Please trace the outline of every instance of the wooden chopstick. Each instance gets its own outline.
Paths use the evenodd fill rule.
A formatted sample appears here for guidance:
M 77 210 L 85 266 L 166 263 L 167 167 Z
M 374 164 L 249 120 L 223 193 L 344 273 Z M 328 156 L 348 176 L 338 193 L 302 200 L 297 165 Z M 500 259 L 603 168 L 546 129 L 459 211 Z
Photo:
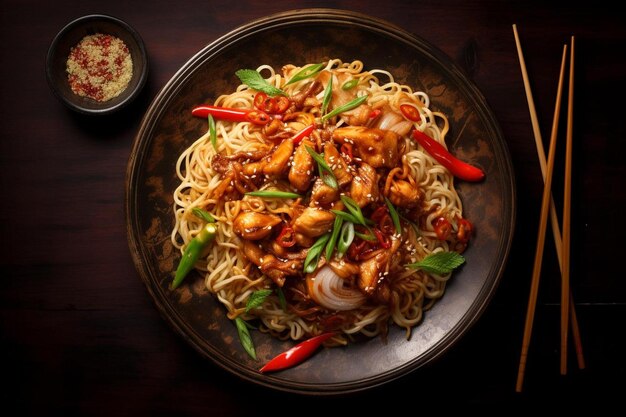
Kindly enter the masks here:
M 541 170 L 544 181 L 546 176 L 546 159 L 543 144 L 531 89 L 521 45 L 518 34 L 516 25 L 514 23 L 513 28 L 521 70 L 525 88 L 537 151 Z M 570 289 L 569 299 L 570 323 L 576 352 L 578 365 L 579 369 L 585 369 L 585 364 L 580 333 L 573 296 Z M 558 261 L 561 272 L 563 271 L 562 242 L 561 233 L 554 200 L 551 195 L 550 204 L 550 216 L 552 233 L 555 244 Z
M 561 357 L 560 370 L 562 375 L 567 374 L 567 354 L 568 324 L 570 300 L 570 241 L 571 203 L 571 176 L 572 154 L 573 118 L 574 75 L 574 36 L 571 37 L 568 100 L 567 125 L 566 140 L 565 173 L 563 213 L 562 219 L 563 225 L 562 229 L 563 236 L 562 256 L 563 260 L 561 298 Z
M 556 141 L 558 130 L 558 123 L 560 112 L 563 82 L 567 55 L 567 45 L 564 45 L 562 60 L 558 85 L 556 101 L 547 164 L 547 169 L 542 200 L 541 211 L 532 279 L 522 345 L 516 387 L 517 393 L 522 391 L 524 377 L 528 351 L 530 342 L 540 278 L 540 274 L 544 248 L 550 198 L 556 146 Z

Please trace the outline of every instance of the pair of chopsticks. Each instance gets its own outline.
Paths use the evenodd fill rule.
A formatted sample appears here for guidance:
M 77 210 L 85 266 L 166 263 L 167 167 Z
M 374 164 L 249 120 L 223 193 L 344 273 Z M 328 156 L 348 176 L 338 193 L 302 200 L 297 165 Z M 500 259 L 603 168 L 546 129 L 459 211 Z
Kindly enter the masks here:
M 538 292 L 548 215 L 550 214 L 552 230 L 562 277 L 561 288 L 561 312 L 560 371 L 563 376 L 567 373 L 567 357 L 568 323 L 571 325 L 579 369 L 584 369 L 585 366 L 574 302 L 570 287 L 570 265 L 571 175 L 572 153 L 574 83 L 574 35 L 571 39 L 568 96 L 565 161 L 565 178 L 562 223 L 563 234 L 561 235 L 555 204 L 551 192 L 555 153 L 564 77 L 567 60 L 567 45 L 564 45 L 553 120 L 547 164 L 537 116 L 516 25 L 514 23 L 513 28 L 531 119 L 539 161 L 544 181 L 544 186 L 537 243 L 527 312 L 516 386 L 516 391 L 521 392 L 522 390 Z

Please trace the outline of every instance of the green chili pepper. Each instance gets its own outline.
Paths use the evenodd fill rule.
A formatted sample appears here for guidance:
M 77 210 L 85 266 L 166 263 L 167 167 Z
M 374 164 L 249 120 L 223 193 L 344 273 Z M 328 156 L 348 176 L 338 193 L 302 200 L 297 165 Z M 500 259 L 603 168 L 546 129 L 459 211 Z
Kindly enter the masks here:
M 176 289 L 182 282 L 186 276 L 193 268 L 202 250 L 215 238 L 217 231 L 217 226 L 213 223 L 207 223 L 204 227 L 189 243 L 184 252 L 181 260 L 176 271 L 175 277 L 171 285 L 171 289 Z
M 286 86 L 291 84 L 313 76 L 322 70 L 326 66 L 326 62 L 317 64 L 310 65 L 302 69 L 293 76 L 285 85 Z
M 347 103 L 342 106 L 336 108 L 327 114 L 321 117 L 322 124 L 329 119 L 339 114 L 353 109 L 357 107 L 367 100 L 368 96 L 364 95 L 353 100 Z

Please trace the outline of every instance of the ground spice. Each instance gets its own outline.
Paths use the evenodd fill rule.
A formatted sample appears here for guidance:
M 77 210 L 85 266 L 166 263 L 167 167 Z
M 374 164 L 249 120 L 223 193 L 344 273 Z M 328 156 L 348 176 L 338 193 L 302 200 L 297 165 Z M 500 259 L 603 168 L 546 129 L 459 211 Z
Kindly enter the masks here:
M 132 77 L 133 69 L 132 61 L 127 45 L 120 39 L 110 35 L 97 33 L 97 34 L 85 36 L 76 46 L 71 49 L 66 65 L 70 87 L 75 94 L 93 99 L 102 102 L 107 101 L 121 94 L 127 87 Z

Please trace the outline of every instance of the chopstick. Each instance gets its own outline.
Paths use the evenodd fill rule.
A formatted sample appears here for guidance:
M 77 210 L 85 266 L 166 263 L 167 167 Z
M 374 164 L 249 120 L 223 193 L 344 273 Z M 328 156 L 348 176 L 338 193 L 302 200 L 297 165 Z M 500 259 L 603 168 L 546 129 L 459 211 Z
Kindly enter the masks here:
M 540 278 L 540 274 L 544 248 L 551 191 L 556 145 L 556 140 L 558 129 L 558 123 L 560 112 L 563 82 L 567 55 L 567 45 L 564 45 L 560 74 L 558 84 L 556 101 L 548 156 L 546 177 L 545 177 L 538 234 L 533 272 L 523 339 L 516 386 L 516 391 L 521 392 L 522 390 L 529 345 L 531 336 Z
M 574 78 L 574 36 L 571 37 L 570 58 L 570 64 L 568 98 L 565 168 L 564 198 L 562 219 L 563 225 L 563 237 L 562 256 L 563 260 L 562 275 L 561 302 L 561 357 L 560 370 L 562 375 L 567 374 L 567 348 L 569 307 L 574 304 L 570 302 L 570 233 L 571 211 L 571 176 L 572 154 L 573 118 Z

